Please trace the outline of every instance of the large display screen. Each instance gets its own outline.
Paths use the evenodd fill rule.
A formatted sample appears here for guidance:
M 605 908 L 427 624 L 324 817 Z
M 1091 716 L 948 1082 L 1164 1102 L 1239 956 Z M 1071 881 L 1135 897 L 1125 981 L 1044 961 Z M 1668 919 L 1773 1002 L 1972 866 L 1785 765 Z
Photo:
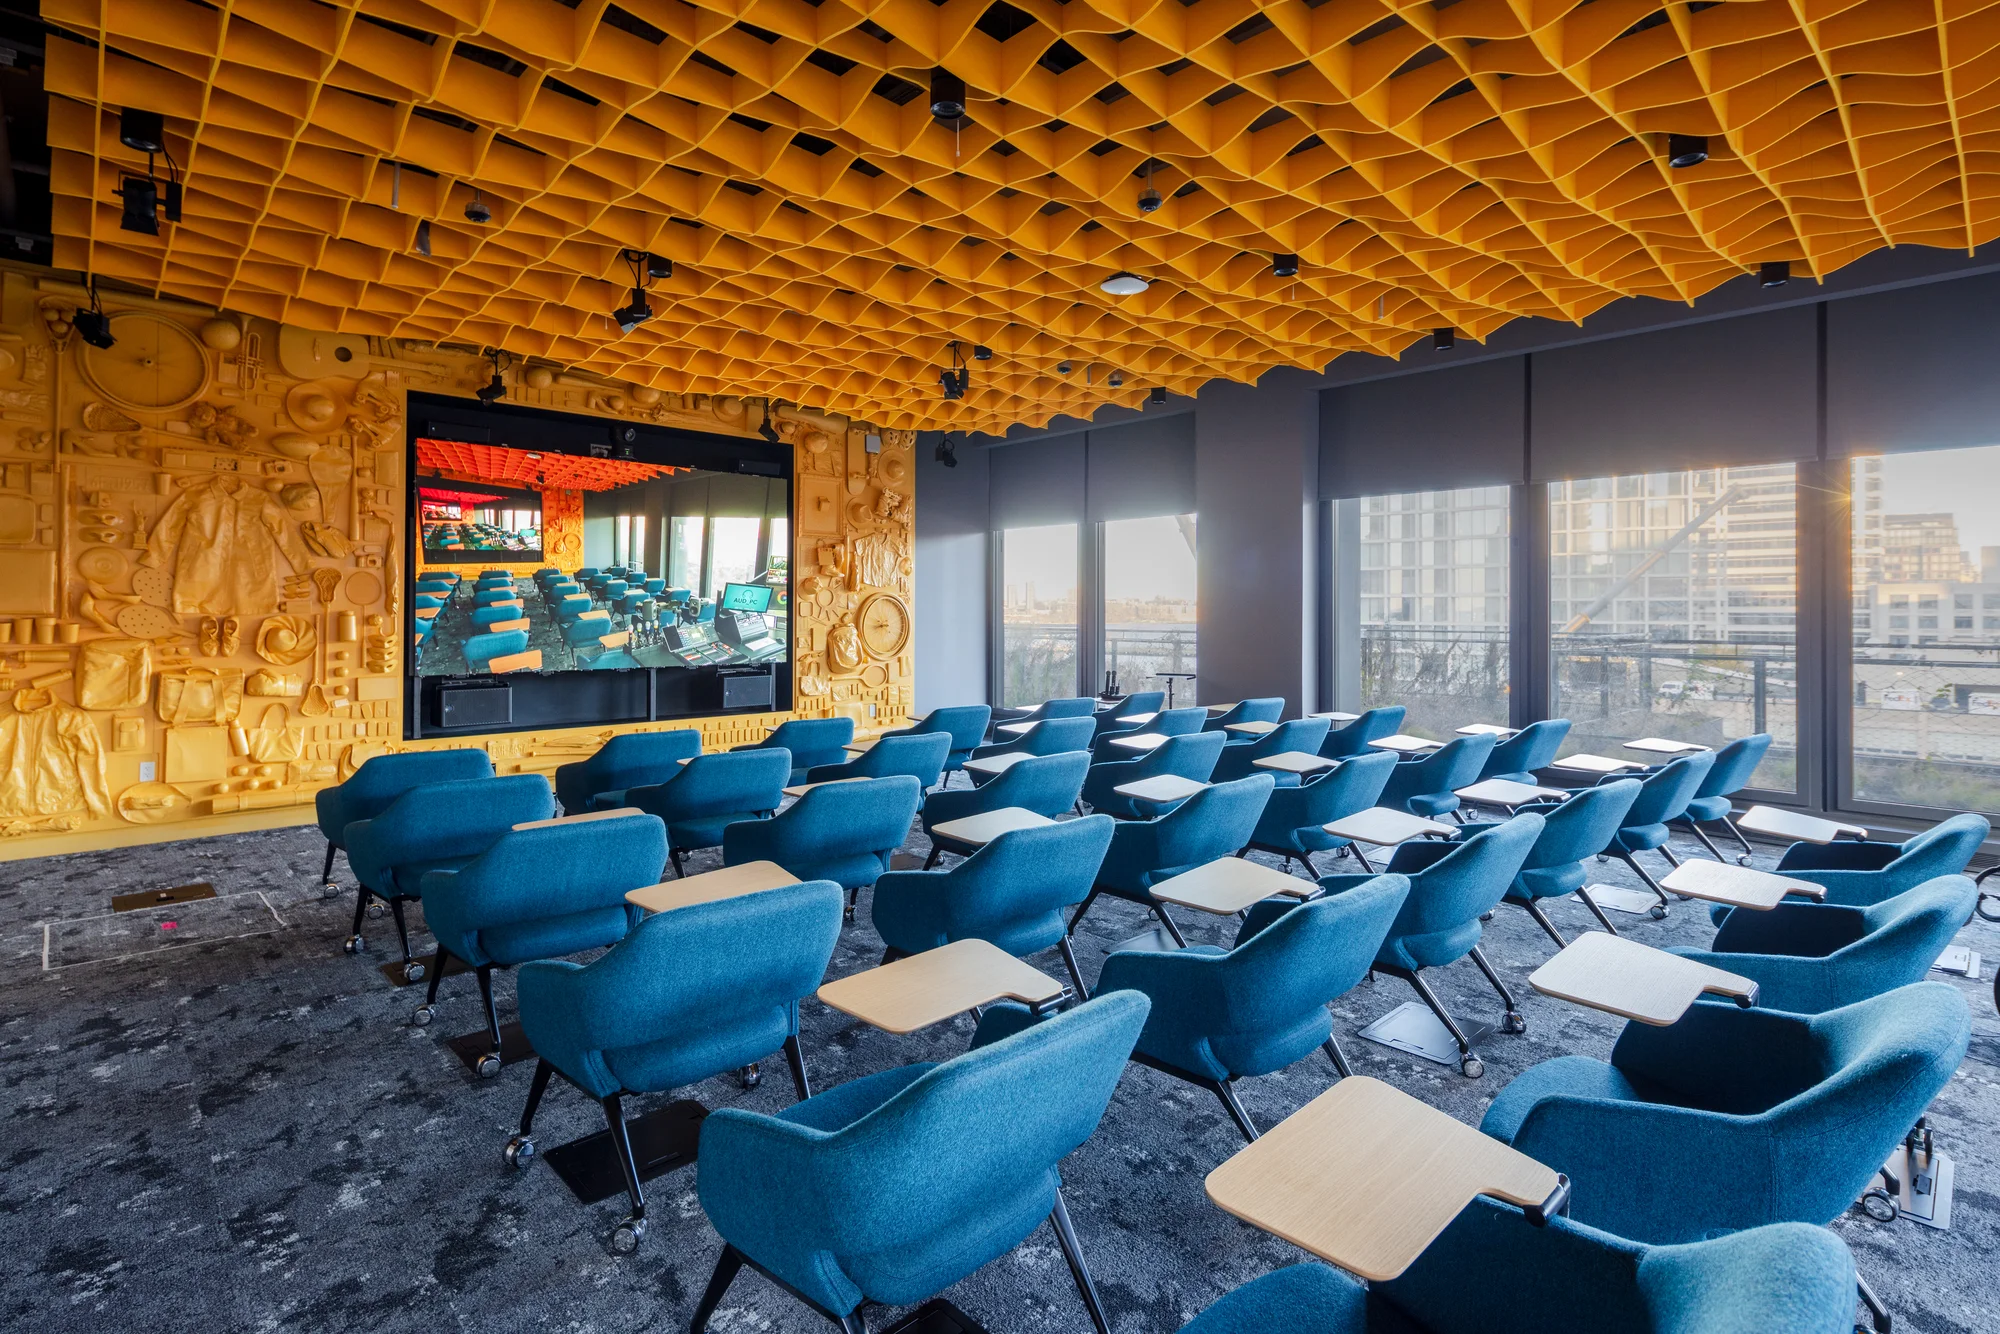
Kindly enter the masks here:
M 419 437 L 413 442 L 419 543 L 410 588 L 418 677 L 479 677 L 519 673 L 781 666 L 790 658 L 788 599 L 790 488 L 788 478 L 689 466 L 630 454 L 580 440 L 575 451 Z

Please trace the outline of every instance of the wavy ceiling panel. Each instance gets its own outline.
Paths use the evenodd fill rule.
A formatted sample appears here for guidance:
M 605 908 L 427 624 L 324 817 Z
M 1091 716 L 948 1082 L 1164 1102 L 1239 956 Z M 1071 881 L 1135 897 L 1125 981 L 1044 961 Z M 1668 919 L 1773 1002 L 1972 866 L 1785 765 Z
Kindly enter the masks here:
M 1466 1 L 1216 0 L 700 0 L 361 0 L 45 0 L 59 263 L 308 327 L 487 344 L 677 391 L 766 394 L 898 426 L 997 428 L 1286 365 L 1318 369 L 1343 351 L 1397 352 L 1439 325 L 1479 337 L 1523 314 L 1574 320 L 1623 295 L 1687 299 L 1769 260 L 1819 275 L 1888 244 L 1973 247 L 2000 232 L 2000 8 L 1968 0 Z M 186 219 L 154 238 L 119 229 L 118 178 L 144 159 L 118 144 L 117 110 L 128 104 L 166 114 L 170 149 L 187 171 Z M 659 316 L 624 335 L 610 315 L 629 295 L 628 247 L 675 261 L 650 298 Z M 956 131 L 931 119 L 927 80 L 940 65 L 967 82 L 970 120 Z M 937 380 L 954 340 L 991 347 L 964 401 L 943 402 Z M 1664 160 L 1667 134 L 1711 135 L 1709 161 L 1675 170 Z M 1098 283 L 1119 269 L 1153 280 L 1141 296 L 1107 297 Z M 1296 280 L 1271 275 L 1274 251 L 1301 257 Z M 1149 215 L 1136 204 L 1149 179 L 1166 201 Z M 417 254 L 416 228 L 428 219 L 431 255 Z M 475 194 L 493 220 L 467 221 Z

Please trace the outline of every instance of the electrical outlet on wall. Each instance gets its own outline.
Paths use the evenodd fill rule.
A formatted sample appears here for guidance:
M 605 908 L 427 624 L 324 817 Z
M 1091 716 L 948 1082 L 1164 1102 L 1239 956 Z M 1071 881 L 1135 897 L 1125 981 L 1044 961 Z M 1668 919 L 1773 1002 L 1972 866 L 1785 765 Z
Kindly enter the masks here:
M 155 781 L 155 761 L 142 761 L 139 765 L 139 782 L 148 783 Z

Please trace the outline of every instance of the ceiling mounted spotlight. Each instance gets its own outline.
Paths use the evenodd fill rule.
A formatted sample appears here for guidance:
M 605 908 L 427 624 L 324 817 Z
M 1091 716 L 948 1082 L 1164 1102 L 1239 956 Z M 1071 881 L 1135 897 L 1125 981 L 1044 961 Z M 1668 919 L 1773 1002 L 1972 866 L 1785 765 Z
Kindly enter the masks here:
M 1272 256 L 1272 275 L 1281 278 L 1296 278 L 1299 272 L 1299 262 L 1297 254 L 1285 254 L 1279 253 Z
M 159 234 L 157 185 L 150 176 L 126 175 L 116 193 L 121 197 L 123 204 L 120 226 L 121 230 L 155 236 Z
M 1761 263 L 1758 274 L 1760 285 L 1766 289 L 1781 287 L 1788 283 L 1790 276 L 1790 265 L 1787 260 Z
M 1449 327 L 1433 329 L 1432 336 L 1432 346 L 1434 351 L 1441 351 L 1452 350 L 1455 345 L 1455 328 Z
M 120 113 L 120 142 L 134 151 L 151 155 L 162 154 L 165 150 L 162 114 L 126 106 Z
M 956 444 L 948 433 L 940 436 L 934 452 L 934 460 L 944 467 L 953 468 L 957 466 L 957 460 L 955 454 Z
M 1123 381 L 1122 371 L 1114 370 L 1110 374 L 1107 382 L 1111 388 L 1115 388 L 1122 387 Z
M 428 257 L 432 256 L 432 247 L 430 225 L 428 219 L 419 220 L 415 231 L 414 250 L 421 256 Z
M 964 363 L 960 344 L 955 340 L 949 344 L 952 366 L 940 369 L 939 376 L 942 398 L 946 401 L 962 400 L 969 390 L 970 370 Z
M 475 198 L 465 206 L 464 215 L 468 221 L 477 224 L 485 224 L 492 220 L 492 211 L 483 201 L 483 196 L 480 190 L 475 188 Z
M 179 223 L 182 216 L 182 185 L 178 167 L 166 148 L 161 114 L 127 107 L 120 114 L 120 141 L 124 146 L 147 155 L 145 174 L 121 173 L 121 184 L 115 192 L 122 200 L 121 230 L 155 236 L 159 235 L 159 216 L 163 210 L 167 221 Z M 164 158 L 167 170 L 164 180 L 156 177 L 155 157 Z
M 1152 183 L 1153 160 L 1149 157 L 1144 166 L 1145 185 L 1137 200 L 1137 206 L 1141 214 L 1150 214 L 1156 211 L 1162 206 L 1163 198 Z
M 621 252 L 621 257 L 631 267 L 632 279 L 629 303 L 611 313 L 622 334 L 629 333 L 640 324 L 654 318 L 655 313 L 647 299 L 647 287 L 650 282 L 661 277 L 670 277 L 672 272 L 671 262 L 648 252 L 628 249 Z
M 942 67 L 934 67 L 930 77 L 930 110 L 935 120 L 948 125 L 954 125 L 966 117 L 966 89 L 963 80 Z
M 1690 168 L 1705 162 L 1709 159 L 1708 137 L 1703 135 L 1669 134 L 1667 151 L 1669 166 L 1678 169 Z
M 644 269 L 646 277 L 651 280 L 667 279 L 673 276 L 673 263 L 671 259 L 649 252 L 645 252 Z
M 507 390 L 501 371 L 501 353 L 496 349 L 492 354 L 493 358 L 493 371 L 491 379 L 487 385 L 475 391 L 475 396 L 481 403 L 489 406 L 506 396 Z
M 1153 406 L 1165 406 L 1168 400 L 1168 390 L 1163 386 L 1156 386 L 1149 392 L 1148 405 Z
M 1064 376 L 1070 375 L 1073 370 L 1073 363 L 1067 359 L 1058 363 L 1055 368 L 1057 374 Z
M 101 349 L 109 349 L 116 341 L 109 328 L 109 320 L 102 310 L 93 279 L 86 277 L 85 284 L 90 300 L 90 307 L 86 310 L 79 309 L 72 318 L 72 326 L 86 344 Z
M 1148 280 L 1122 270 L 1101 281 L 1100 287 L 1103 292 L 1116 296 L 1129 296 L 1144 293 L 1150 286 Z
M 973 349 L 973 359 L 982 362 L 992 361 L 994 355 L 991 348 L 983 345 L 975 345 Z

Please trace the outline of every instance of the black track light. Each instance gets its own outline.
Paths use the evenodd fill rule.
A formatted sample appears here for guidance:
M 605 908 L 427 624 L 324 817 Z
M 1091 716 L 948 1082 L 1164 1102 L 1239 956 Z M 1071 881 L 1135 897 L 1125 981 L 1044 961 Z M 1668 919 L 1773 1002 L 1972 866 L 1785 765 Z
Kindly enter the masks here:
M 992 360 L 994 355 L 990 347 L 976 344 L 973 348 L 973 360 L 981 362 L 987 362 Z
M 966 116 L 966 89 L 963 80 L 942 67 L 932 69 L 930 80 L 930 111 L 936 120 L 947 125 L 954 125 Z
M 1296 278 L 1299 272 L 1299 263 L 1297 254 L 1273 254 L 1272 275 L 1281 278 Z
M 619 326 L 621 333 L 629 333 L 640 324 L 654 318 L 655 314 L 647 299 L 647 287 L 652 281 L 672 276 L 672 262 L 654 253 L 625 248 L 620 256 L 631 269 L 632 281 L 629 304 L 612 311 L 612 318 Z
M 1156 386 L 1150 391 L 1148 401 L 1149 406 L 1165 406 L 1168 400 L 1168 392 L 1164 386 Z
M 955 339 L 947 345 L 952 365 L 939 371 L 939 381 L 943 399 L 947 401 L 962 400 L 970 390 L 970 368 L 964 364 L 961 344 Z
M 1432 338 L 1432 346 L 1434 351 L 1445 351 L 1453 349 L 1455 345 L 1455 328 L 1449 327 L 1433 329 Z
M 1110 374 L 1107 382 L 1110 387 L 1115 388 L 1123 387 L 1124 378 L 1121 371 L 1113 370 Z
M 1766 289 L 1781 287 L 1787 284 L 1790 278 L 1790 264 L 1786 260 L 1761 263 L 1758 274 L 1760 285 Z
M 483 194 L 475 188 L 475 198 L 465 206 L 464 215 L 468 221 L 477 224 L 484 224 L 490 222 L 492 217 L 491 209 L 483 201 Z
M 414 246 L 415 252 L 422 256 L 429 258 L 432 254 L 432 249 L 430 225 L 428 219 L 419 221 L 415 231 Z
M 1056 371 L 1059 375 L 1066 376 L 1070 375 L 1073 370 L 1073 366 L 1072 362 L 1068 360 L 1060 361 L 1056 366 Z
M 1150 214 L 1157 211 L 1163 204 L 1162 195 L 1149 184 L 1142 191 L 1137 200 L 1137 206 L 1141 214 Z
M 90 301 L 89 309 L 79 309 L 72 318 L 72 326 L 86 344 L 101 349 L 109 349 L 116 341 L 110 330 L 108 317 L 103 313 L 93 279 L 86 277 L 85 283 Z
M 646 277 L 650 280 L 670 279 L 673 275 L 673 263 L 671 259 L 647 251 L 644 261 Z
M 937 463 L 948 468 L 954 468 L 958 465 L 955 453 L 956 445 L 949 434 L 942 434 L 939 439 L 934 451 L 934 458 Z
M 162 154 L 165 150 L 163 115 L 126 106 L 120 113 L 120 142 L 134 151 L 151 155 Z
M 157 183 L 149 176 L 126 175 L 116 193 L 124 200 L 120 226 L 122 230 L 155 236 L 159 234 L 158 208 L 159 194 Z
M 653 318 L 654 312 L 648 303 L 644 289 L 635 285 L 631 290 L 631 299 L 629 304 L 612 312 L 612 317 L 619 326 L 621 333 L 629 333 L 639 325 Z
M 1668 138 L 1668 162 L 1671 167 L 1681 169 L 1697 166 L 1709 159 L 1708 137 L 1703 135 L 1670 134 Z
M 496 351 L 493 355 L 493 371 L 491 379 L 487 385 L 475 391 L 475 396 L 481 403 L 489 406 L 506 396 L 507 389 L 501 373 L 500 354 Z

